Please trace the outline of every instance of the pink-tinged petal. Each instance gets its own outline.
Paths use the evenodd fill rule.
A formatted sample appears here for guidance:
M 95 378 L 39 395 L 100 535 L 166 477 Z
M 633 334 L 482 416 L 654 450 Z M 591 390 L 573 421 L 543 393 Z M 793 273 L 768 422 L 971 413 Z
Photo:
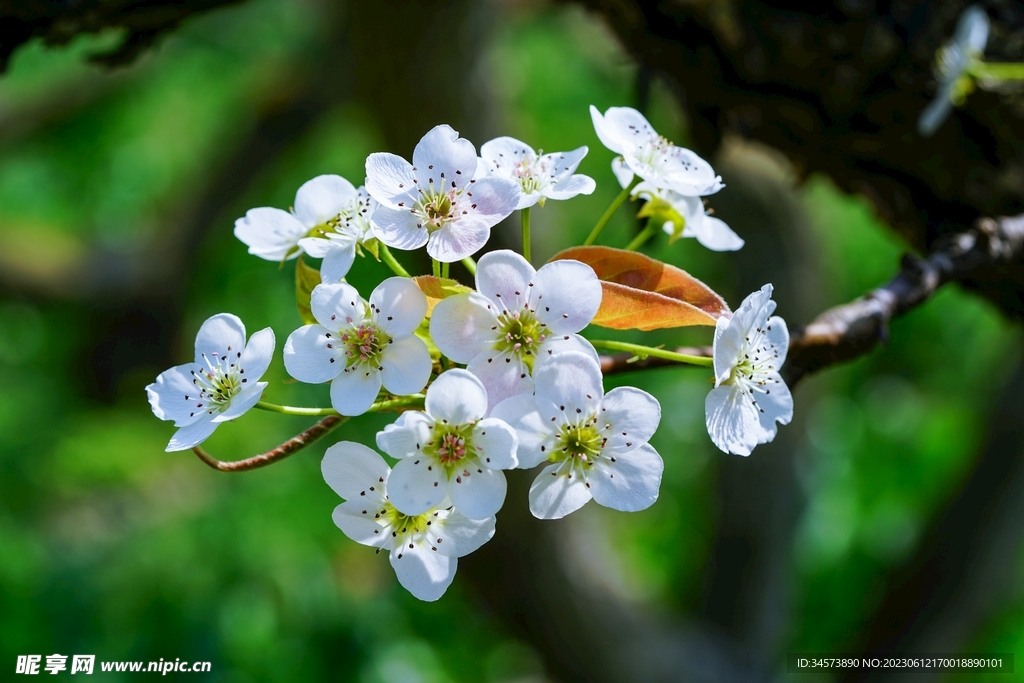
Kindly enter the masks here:
M 491 350 L 482 353 L 469 362 L 467 369 L 479 378 L 487 390 L 489 405 L 495 405 L 512 396 L 525 393 L 533 393 L 533 381 L 529 374 L 529 369 L 518 357 L 508 353 Z
M 322 282 L 330 284 L 339 283 L 348 273 L 355 260 L 356 255 L 355 242 L 348 246 L 333 243 L 324 256 L 320 270 Z
M 502 420 L 492 417 L 480 420 L 474 427 L 472 434 L 472 443 L 476 454 L 480 462 L 486 467 L 492 469 L 512 469 L 518 466 L 517 452 L 518 446 L 518 436 L 514 428 Z
M 219 423 L 214 423 L 211 416 L 204 412 L 201 419 L 189 425 L 179 428 L 172 437 L 165 451 L 172 452 L 191 449 L 206 440 L 214 431 Z
M 454 295 L 438 302 L 433 311 L 430 322 L 430 335 L 438 349 L 447 357 L 456 363 L 467 363 L 484 351 L 493 348 L 498 334 L 496 330 L 497 314 L 491 301 L 477 292 Z
M 296 218 L 308 227 L 312 228 L 336 217 L 339 213 L 357 200 L 356 188 L 348 180 L 336 175 L 320 175 L 308 181 L 301 186 L 296 194 L 294 210 Z
M 633 182 L 635 175 L 632 169 L 626 163 L 623 157 L 616 157 L 611 164 L 611 169 L 621 187 L 626 188 Z M 639 183 L 638 188 L 646 183 Z M 635 188 L 633 195 L 638 194 Z
M 568 352 L 557 356 L 552 360 L 535 369 L 534 378 L 537 398 L 548 401 L 558 406 L 561 411 L 575 420 L 577 415 L 590 415 L 596 411 L 604 396 L 600 366 L 588 356 L 573 352 Z
M 388 153 L 375 153 L 368 156 L 365 164 L 366 176 L 365 188 L 368 194 L 383 205 L 398 209 L 397 202 L 415 197 L 412 166 L 408 161 L 396 155 Z
M 528 145 L 514 138 L 507 136 L 503 136 L 494 139 L 482 145 L 480 151 L 480 157 L 489 164 L 491 173 L 505 177 L 513 178 L 517 162 L 524 160 L 533 160 L 536 156 L 535 151 Z
M 358 543 L 372 547 L 384 548 L 390 546 L 391 542 L 390 533 L 386 533 L 383 526 L 378 523 L 374 516 L 380 514 L 383 508 L 371 505 L 366 501 L 351 500 L 336 506 L 331 517 L 338 528 L 350 539 Z
M 559 519 L 579 509 L 592 499 L 592 495 L 583 478 L 577 473 L 558 473 L 559 465 L 550 465 L 542 470 L 531 487 L 529 495 L 530 509 L 534 516 L 541 519 Z
M 317 321 L 328 330 L 338 331 L 349 326 L 353 321 L 357 324 L 364 319 L 365 308 L 357 290 L 346 283 L 325 283 L 316 286 L 312 291 L 310 305 L 312 314 Z
M 250 383 L 259 380 L 268 368 L 273 356 L 276 342 L 273 330 L 268 327 L 253 334 L 238 357 L 237 364 L 241 372 Z
M 491 176 L 478 179 L 459 200 L 459 208 L 469 214 L 459 219 L 474 217 L 488 227 L 492 227 L 511 214 L 518 204 L 521 193 L 521 187 L 519 182 L 504 178 Z
M 360 415 L 366 412 L 376 400 L 382 384 L 381 373 L 375 368 L 368 368 L 363 365 L 354 365 L 345 369 L 332 381 L 330 393 L 332 405 L 342 415 L 351 416 Z
M 434 543 L 438 553 L 450 557 L 461 557 L 472 553 L 493 537 L 495 530 L 495 517 L 491 517 L 483 519 L 471 519 L 455 509 L 439 524 L 431 525 L 436 536 L 429 537 Z
M 349 441 L 340 441 L 327 449 L 321 463 L 321 471 L 326 483 L 343 499 L 351 501 L 365 501 L 377 506 L 383 505 L 387 481 L 391 470 L 381 456 L 365 445 Z
M 793 397 L 787 385 L 776 372 L 768 376 L 768 383 L 764 388 L 764 392 L 755 391 L 756 406 L 762 433 L 758 439 L 758 443 L 765 443 L 773 440 L 777 432 L 776 422 L 784 425 L 789 423 L 792 419 L 794 406 Z
M 434 420 L 453 425 L 464 425 L 480 420 L 487 412 L 488 404 L 486 391 L 481 381 L 469 371 L 462 369 L 451 369 L 441 374 L 431 385 L 426 393 L 425 410 Z
M 387 391 L 400 396 L 418 393 L 425 387 L 430 376 L 432 365 L 430 354 L 424 342 L 416 336 L 395 337 L 383 351 L 381 358 L 382 371 L 381 380 Z
M 302 382 L 316 384 L 333 380 L 345 368 L 347 360 L 343 347 L 339 346 L 337 336 L 320 325 L 307 325 L 292 332 L 286 340 L 283 355 L 286 370 L 290 376 Z
M 470 217 L 463 217 L 462 219 L 449 223 L 429 236 L 427 244 L 427 252 L 432 258 L 445 263 L 451 263 L 473 255 L 483 248 L 489 238 L 491 225 Z
M 415 174 L 421 188 L 443 188 L 447 190 L 453 187 L 465 187 L 474 176 L 477 164 L 476 150 L 472 143 L 460 137 L 457 131 L 444 123 L 430 130 L 415 147 L 413 155 L 413 166 L 416 170 Z
M 235 222 L 234 233 L 237 238 L 249 247 L 249 253 L 264 259 L 277 262 L 298 256 L 297 242 L 309 231 L 296 217 L 286 211 L 268 207 L 250 209 L 246 215 Z
M 376 320 L 378 327 L 390 336 L 411 335 L 419 326 L 425 317 L 427 309 L 427 298 L 411 279 L 403 277 L 391 277 L 380 283 L 371 294 L 369 302 L 376 312 Z
M 522 256 L 510 250 L 498 250 L 483 255 L 478 262 L 476 277 L 477 290 L 495 304 L 498 310 L 521 311 L 530 299 L 534 287 L 533 282 L 537 272 Z
M 588 195 L 592 194 L 596 188 L 596 183 L 593 178 L 580 174 L 576 174 L 560 182 L 553 188 L 546 193 L 547 197 L 554 200 L 566 200 L 572 198 L 581 194 Z
M 531 306 L 536 312 L 537 317 L 552 333 L 564 335 L 578 332 L 589 324 L 596 314 L 602 301 L 602 289 L 600 281 L 590 266 L 574 260 L 560 260 L 544 265 L 534 276 Z
M 397 420 L 377 433 L 376 444 L 383 451 L 394 458 L 399 459 L 423 455 L 423 448 L 431 439 L 431 431 L 435 421 L 422 411 L 408 411 L 401 414 Z
M 618 387 L 607 393 L 601 404 L 599 427 L 603 430 L 607 439 L 605 452 L 611 452 L 617 455 L 626 453 L 649 441 L 657 429 L 661 418 L 661 410 L 659 402 L 649 393 L 633 387 Z
M 587 478 L 594 500 L 600 505 L 624 512 L 634 512 L 648 508 L 657 500 L 665 463 L 655 449 L 648 444 L 645 444 L 625 455 L 616 456 L 614 462 L 607 458 L 599 458 L 589 472 Z
M 172 367 L 161 373 L 154 382 L 145 388 L 154 415 L 162 420 L 172 420 L 176 426 L 181 427 L 197 421 L 206 413 L 202 406 L 197 406 L 200 390 L 193 382 L 193 372 L 202 371 L 202 366 L 192 363 Z
M 257 382 L 249 386 L 231 399 L 227 407 L 221 412 L 212 417 L 212 422 L 219 423 L 236 419 L 256 405 L 262 397 L 264 390 L 268 384 L 267 382 Z
M 494 516 L 503 505 L 507 489 L 505 474 L 499 470 L 493 470 L 477 463 L 468 465 L 463 469 L 455 472 L 448 483 L 448 492 L 456 509 L 470 519 L 485 519 Z
M 208 318 L 199 329 L 195 342 L 195 362 L 204 365 L 210 362 L 216 364 L 220 358 L 233 357 L 244 349 L 246 341 L 246 333 L 244 325 L 238 317 L 232 314 L 222 313 Z
M 429 236 L 428 230 L 420 223 L 418 218 L 407 208 L 393 208 L 386 206 L 381 206 L 374 212 L 373 221 L 373 234 L 382 242 L 390 247 L 402 250 L 415 250 L 427 244 Z
M 447 494 L 447 475 L 444 469 L 435 459 L 427 457 L 413 457 L 400 460 L 395 466 L 388 480 L 387 492 L 390 502 L 403 514 L 413 516 L 422 514 L 440 505 Z
M 457 567 L 457 558 L 444 556 L 430 547 L 406 542 L 402 547 L 395 545 L 390 554 L 390 561 L 400 584 L 415 597 L 423 601 L 430 602 L 438 600 L 452 583 Z
M 504 421 L 515 430 L 518 438 L 517 460 L 519 469 L 530 469 L 545 461 L 550 455 L 555 444 L 555 424 L 548 419 L 559 412 L 555 406 L 552 414 L 546 418 L 538 409 L 538 405 L 534 396 L 529 394 L 520 394 L 498 404 L 491 412 L 492 417 Z
M 758 412 L 749 398 L 738 385 L 723 385 L 711 390 L 706 399 L 706 426 L 711 439 L 719 449 L 725 452 L 744 456 L 749 455 L 757 444 L 762 431 L 759 421 Z

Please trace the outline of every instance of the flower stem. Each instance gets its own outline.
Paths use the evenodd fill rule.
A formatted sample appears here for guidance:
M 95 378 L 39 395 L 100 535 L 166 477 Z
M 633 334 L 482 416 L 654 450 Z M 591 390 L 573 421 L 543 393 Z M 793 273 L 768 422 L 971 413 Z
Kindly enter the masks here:
M 368 412 L 383 412 L 407 408 L 424 407 L 425 394 L 414 394 L 406 396 L 376 402 L 369 408 Z
M 625 250 L 630 251 L 635 251 L 652 237 L 657 231 L 657 229 L 653 223 L 649 221 L 642 231 L 625 247 Z
M 313 416 L 340 415 L 337 411 L 332 408 L 313 408 L 284 406 L 270 403 L 263 401 L 259 401 L 255 407 L 263 410 L 281 413 L 286 415 Z
M 632 182 L 625 188 L 620 193 L 612 202 L 601 217 L 584 242 L 584 246 L 588 246 L 593 245 L 599 235 L 614 214 L 627 199 L 632 191 L 641 180 L 639 176 L 635 176 Z
M 967 71 L 974 77 L 981 79 L 988 79 L 1000 81 L 1013 81 L 1024 80 L 1024 63 L 1010 62 L 999 62 L 993 63 L 976 60 L 970 64 Z
M 677 353 L 660 348 L 608 340 L 589 340 L 595 348 L 629 352 L 641 358 L 650 356 L 692 365 L 709 367 L 713 366 L 713 358 L 705 356 L 696 356 Z
M 531 227 L 530 206 L 521 210 L 522 228 L 522 242 L 523 256 L 529 263 L 531 259 Z
M 435 259 L 432 259 L 432 273 L 434 277 L 441 277 L 441 265 L 439 261 Z
M 476 261 L 470 256 L 467 256 L 461 261 L 470 274 L 475 276 L 477 269 Z
M 450 262 L 444 262 L 441 266 L 441 278 L 449 278 L 450 274 Z
M 210 455 L 198 445 L 191 450 L 206 464 L 216 470 L 226 472 L 240 472 L 260 468 L 275 463 L 289 456 L 311 444 L 348 420 L 349 418 L 335 414 L 325 417 L 308 429 L 268 452 L 247 459 L 236 461 L 221 461 Z
M 383 262 L 397 275 L 403 277 L 412 277 L 395 258 L 391 253 L 387 246 L 383 243 L 379 241 L 379 253 Z

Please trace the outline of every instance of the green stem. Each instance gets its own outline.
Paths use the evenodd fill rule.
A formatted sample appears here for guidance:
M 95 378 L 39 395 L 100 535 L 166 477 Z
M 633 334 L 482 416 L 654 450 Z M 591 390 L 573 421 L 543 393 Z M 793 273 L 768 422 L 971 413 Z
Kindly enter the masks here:
M 650 356 L 692 365 L 709 367 L 713 367 L 713 358 L 705 356 L 696 356 L 677 353 L 660 348 L 622 342 L 606 340 L 589 340 L 595 348 L 629 352 L 641 358 Z
M 529 263 L 531 259 L 531 229 L 530 208 L 528 207 L 521 211 L 522 227 L 522 242 L 523 256 Z
M 368 412 L 376 412 L 396 410 L 406 408 L 424 407 L 425 394 L 413 394 L 398 398 L 385 400 L 376 402 L 369 408 Z
M 652 237 L 658 230 L 653 222 L 649 221 L 644 228 L 624 249 L 628 251 L 635 251 Z
M 1015 62 L 1002 62 L 992 63 L 976 60 L 971 63 L 967 70 L 970 75 L 976 78 L 1006 81 L 1024 80 L 1024 63 Z
M 285 406 L 278 405 L 263 401 L 259 401 L 255 407 L 260 409 L 289 415 L 308 416 L 340 415 L 337 411 L 332 408 L 312 408 Z
M 449 278 L 450 274 L 450 262 L 443 262 L 441 268 L 441 278 Z
M 593 245 L 599 235 L 614 214 L 630 195 L 632 191 L 641 180 L 639 176 L 634 176 L 633 180 L 612 202 L 601 217 L 584 242 L 584 246 L 588 246 Z
M 470 274 L 475 276 L 477 269 L 476 261 L 470 256 L 468 256 L 462 259 L 463 264 Z
M 391 253 L 387 246 L 383 243 L 379 241 L 378 252 L 382 261 L 397 275 L 403 277 L 412 277 L 395 258 Z
M 434 277 L 441 277 L 441 266 L 440 262 L 435 259 L 432 259 L 432 273 Z

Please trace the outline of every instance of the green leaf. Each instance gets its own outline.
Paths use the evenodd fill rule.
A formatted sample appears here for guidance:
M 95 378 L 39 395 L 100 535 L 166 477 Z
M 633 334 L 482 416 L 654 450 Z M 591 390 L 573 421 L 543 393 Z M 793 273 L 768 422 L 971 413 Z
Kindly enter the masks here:
M 299 315 L 305 324 L 313 324 L 318 323 L 311 311 L 311 295 L 314 288 L 322 282 L 319 270 L 307 265 L 301 255 L 296 261 L 296 299 Z

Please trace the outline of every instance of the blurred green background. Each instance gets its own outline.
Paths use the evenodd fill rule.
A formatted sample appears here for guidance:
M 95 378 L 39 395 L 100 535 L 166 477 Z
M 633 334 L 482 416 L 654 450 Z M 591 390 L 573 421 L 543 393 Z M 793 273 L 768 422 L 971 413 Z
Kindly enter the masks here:
M 101 660 L 211 660 L 210 681 L 500 682 L 549 680 L 542 654 L 490 610 L 461 576 L 439 603 L 421 604 L 398 586 L 386 558 L 346 539 L 330 520 L 337 498 L 319 476 L 324 442 L 270 468 L 232 476 L 209 470 L 190 454 L 162 451 L 174 428 L 151 415 L 143 389 L 163 368 L 190 360 L 194 332 L 206 317 L 225 310 L 241 316 L 250 332 L 272 326 L 279 348 L 269 375 L 268 399 L 295 405 L 327 405 L 327 387 L 289 383 L 279 349 L 299 321 L 294 305 L 293 270 L 253 258 L 232 235 L 233 220 L 252 206 L 289 206 L 300 183 L 323 172 L 361 181 L 364 158 L 387 138 L 365 96 L 334 98 L 314 120 L 279 135 L 282 151 L 243 180 L 223 176 L 226 160 L 245 153 L 261 120 L 302 83 L 303 67 L 326 38 L 319 3 L 252 0 L 189 22 L 135 65 L 113 72 L 86 64 L 86 56 L 116 42 L 116 34 L 83 39 L 59 50 L 27 45 L 0 79 L 0 532 L 0 671 L 11 674 L 16 654 L 96 654 Z M 778 672 L 788 651 L 847 652 L 877 605 L 884 578 L 913 552 L 922 530 L 968 473 L 1002 389 L 1020 361 L 1020 334 L 986 303 L 958 289 L 946 288 L 933 301 L 893 324 L 891 344 L 865 358 L 808 380 L 796 393 L 799 480 L 806 499 L 789 556 L 788 617 L 778 636 Z M 492 8 L 472 78 L 449 65 L 452 91 L 484 89 L 489 105 L 480 129 L 514 136 L 549 151 L 591 146 L 580 170 L 598 180 L 595 195 L 549 204 L 533 216 L 537 261 L 580 241 L 618 190 L 586 107 L 636 104 L 636 68 L 599 23 L 575 8 L 509 2 Z M 702 414 L 708 374 L 696 368 L 611 377 L 608 384 L 634 383 L 658 396 L 668 417 L 652 442 L 667 461 L 661 499 L 648 511 L 628 515 L 590 506 L 579 514 L 609 537 L 623 596 L 660 614 L 686 614 L 699 603 L 719 509 L 731 501 L 714 499 L 718 453 L 707 438 Z M 821 177 L 799 189 L 799 203 L 811 219 L 820 299 L 829 306 L 851 299 L 892 277 L 904 248 L 859 199 L 841 196 Z M 218 430 L 206 449 L 223 460 L 260 453 L 307 426 L 310 420 L 255 412 Z M 663 240 L 649 252 L 694 272 L 738 305 L 734 254 L 711 254 L 689 239 L 668 247 Z M 1024 597 L 1009 594 L 970 645 L 974 651 L 1024 652 Z M 647 109 L 658 131 L 685 144 L 686 127 L 670 94 L 655 83 Z M 359 417 L 330 437 L 370 442 L 389 416 Z M 637 225 L 624 209 L 601 238 L 605 244 L 624 245 Z M 388 271 L 364 259 L 349 279 L 366 292 Z M 660 342 L 710 343 L 709 330 L 647 337 Z M 496 239 L 514 245 L 517 231 L 510 222 Z M 424 267 L 407 253 L 395 252 L 411 269 Z M 427 129 L 418 123 L 406 133 L 413 142 Z

